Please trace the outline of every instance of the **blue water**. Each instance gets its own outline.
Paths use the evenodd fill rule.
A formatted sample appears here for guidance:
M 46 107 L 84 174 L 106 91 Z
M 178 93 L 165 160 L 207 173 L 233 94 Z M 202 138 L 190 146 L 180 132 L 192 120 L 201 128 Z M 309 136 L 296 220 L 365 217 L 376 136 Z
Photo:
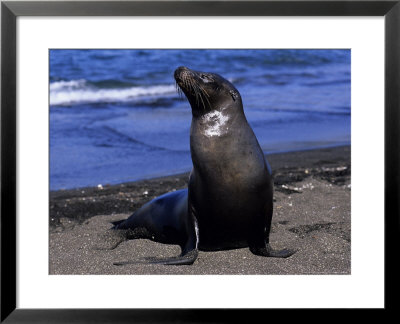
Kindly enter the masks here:
M 189 139 L 191 112 L 188 101 L 177 94 L 173 77 L 174 70 L 179 66 L 183 65 L 196 70 L 219 73 L 233 83 L 242 95 L 245 113 L 264 151 L 268 153 L 350 144 L 351 98 L 351 50 L 50 50 L 50 190 L 119 183 L 191 170 Z

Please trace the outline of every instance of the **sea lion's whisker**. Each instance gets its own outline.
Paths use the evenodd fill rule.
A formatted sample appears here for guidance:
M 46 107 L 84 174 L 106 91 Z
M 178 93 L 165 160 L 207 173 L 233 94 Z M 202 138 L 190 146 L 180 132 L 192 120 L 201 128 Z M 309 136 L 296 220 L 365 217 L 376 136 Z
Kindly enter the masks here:
M 208 98 L 210 97 L 206 90 L 199 84 L 198 85 L 199 91 L 201 95 L 204 95 L 204 99 L 207 101 L 209 108 L 211 108 L 211 104 Z M 204 109 L 205 107 L 206 109 L 203 98 L 202 100 Z
M 199 92 L 196 84 L 193 79 L 189 79 L 189 81 L 191 89 L 195 95 L 196 99 L 196 103 L 198 106 L 199 102 Z
M 207 102 L 210 109 L 211 109 L 211 104 L 208 98 L 207 97 L 206 95 L 205 98 Z
M 184 96 L 183 90 L 177 85 L 177 90 L 180 98 L 182 99 Z
M 205 108 L 205 104 L 203 98 L 203 92 L 202 92 L 200 87 L 197 85 L 197 89 L 198 95 L 202 103 L 203 108 Z
M 199 87 L 204 93 L 207 97 L 210 97 L 208 93 L 203 87 L 199 85 Z
M 202 97 L 202 93 L 200 92 L 199 91 L 199 96 L 203 105 L 204 110 L 205 109 L 205 105 L 204 101 Z

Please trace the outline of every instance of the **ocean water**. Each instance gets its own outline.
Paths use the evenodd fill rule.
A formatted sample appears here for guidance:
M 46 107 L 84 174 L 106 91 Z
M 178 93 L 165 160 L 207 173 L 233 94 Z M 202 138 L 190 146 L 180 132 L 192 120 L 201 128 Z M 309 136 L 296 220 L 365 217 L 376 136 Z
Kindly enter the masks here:
M 186 99 L 179 96 L 176 90 L 173 73 L 176 68 L 183 65 L 192 69 L 220 74 L 232 82 L 241 94 L 247 119 L 252 127 L 264 152 L 270 153 L 350 144 L 351 132 L 351 50 L 86 50 L 49 50 L 50 72 L 49 78 L 50 124 L 50 189 L 54 190 L 119 183 L 189 171 L 192 164 L 190 155 L 189 136 L 191 117 L 191 109 Z

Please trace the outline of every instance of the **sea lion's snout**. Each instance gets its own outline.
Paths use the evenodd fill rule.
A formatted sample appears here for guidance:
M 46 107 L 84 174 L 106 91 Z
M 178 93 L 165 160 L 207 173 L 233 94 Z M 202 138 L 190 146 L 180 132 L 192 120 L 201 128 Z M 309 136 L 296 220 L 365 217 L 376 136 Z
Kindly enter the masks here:
M 178 67 L 175 71 L 175 76 L 178 72 L 179 73 L 183 71 L 190 71 L 190 69 L 184 66 L 182 66 Z
M 184 81 L 187 77 L 192 75 L 193 74 L 191 70 L 186 67 L 182 66 L 176 69 L 174 73 L 174 77 L 177 83 L 180 83 Z

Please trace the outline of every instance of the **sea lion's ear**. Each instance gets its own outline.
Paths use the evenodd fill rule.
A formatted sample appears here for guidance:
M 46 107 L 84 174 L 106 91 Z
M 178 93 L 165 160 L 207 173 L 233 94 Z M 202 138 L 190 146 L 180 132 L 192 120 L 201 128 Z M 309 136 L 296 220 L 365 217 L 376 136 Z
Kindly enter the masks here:
M 236 101 L 236 100 L 238 96 L 237 92 L 233 90 L 230 90 L 229 92 L 231 95 L 234 101 Z

